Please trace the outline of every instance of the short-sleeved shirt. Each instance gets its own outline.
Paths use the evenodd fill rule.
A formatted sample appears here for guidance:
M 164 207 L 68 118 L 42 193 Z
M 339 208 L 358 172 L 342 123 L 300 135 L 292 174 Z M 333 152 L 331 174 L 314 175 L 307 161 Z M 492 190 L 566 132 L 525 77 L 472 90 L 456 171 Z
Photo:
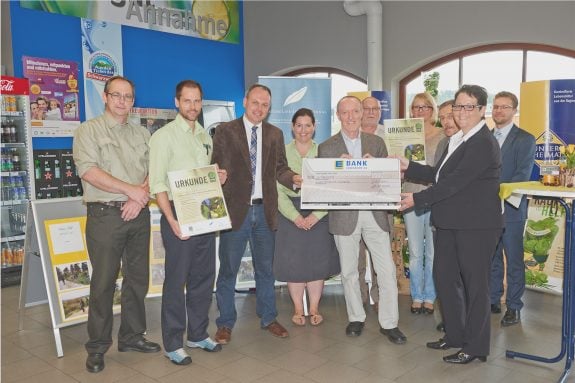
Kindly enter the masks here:
M 82 123 L 75 132 L 73 147 L 73 156 L 79 176 L 82 177 L 90 168 L 97 167 L 114 177 L 129 184 L 138 185 L 144 183 L 148 174 L 149 152 L 148 145 L 150 134 L 146 129 L 138 125 L 128 123 L 120 124 L 106 112 L 100 116 Z M 127 195 L 107 192 L 98 188 L 83 180 L 84 202 L 92 202 L 127 201 Z
M 213 147 L 211 138 L 207 131 L 196 120 L 193 132 L 184 118 L 179 113 L 175 120 L 167 124 L 153 134 L 150 141 L 150 173 L 149 180 L 151 193 L 156 194 L 162 192 L 167 192 L 170 200 L 172 200 L 168 177 L 168 171 L 187 170 L 210 165 Z

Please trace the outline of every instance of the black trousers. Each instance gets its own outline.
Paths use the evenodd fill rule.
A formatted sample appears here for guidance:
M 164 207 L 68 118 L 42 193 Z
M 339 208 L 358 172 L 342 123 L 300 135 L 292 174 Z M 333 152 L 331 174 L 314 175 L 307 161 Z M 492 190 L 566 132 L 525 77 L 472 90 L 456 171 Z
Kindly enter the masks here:
M 121 323 L 118 335 L 118 343 L 130 343 L 138 340 L 146 330 L 146 324 L 144 300 L 148 291 L 149 275 L 150 212 L 146 207 L 134 220 L 126 222 L 122 220 L 120 208 L 90 202 L 87 207 L 86 242 L 93 270 L 91 278 L 88 323 L 87 327 L 89 339 L 85 346 L 88 353 L 105 353 L 112 344 L 113 310 L 112 309 L 115 293 L 118 288 L 117 281 L 120 264 L 122 269 L 121 304 Z
M 441 308 L 446 331 L 445 339 L 447 343 L 453 347 L 459 347 L 466 353 L 478 356 L 488 356 L 490 348 L 490 298 L 489 287 L 491 264 L 491 260 L 501 233 L 502 229 L 472 230 L 454 230 L 436 229 L 435 244 L 435 253 L 433 273 L 438 297 L 442 303 Z
M 207 329 L 209 322 L 208 313 L 211 305 L 215 278 L 215 233 L 210 233 L 191 237 L 186 240 L 181 240 L 175 236 L 169 224 L 163 214 L 160 223 L 162 237 L 165 250 L 165 277 L 163 286 L 161 316 L 162 337 L 165 351 L 170 352 L 183 347 L 183 336 L 187 327 L 187 339 L 193 342 L 198 342 L 208 337 Z M 171 208 L 175 217 L 175 209 Z

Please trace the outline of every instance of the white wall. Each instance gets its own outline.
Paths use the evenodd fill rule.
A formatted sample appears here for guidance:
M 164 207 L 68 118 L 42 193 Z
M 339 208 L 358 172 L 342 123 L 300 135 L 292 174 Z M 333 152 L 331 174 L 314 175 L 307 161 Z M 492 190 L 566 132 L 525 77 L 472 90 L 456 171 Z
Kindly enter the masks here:
M 497 1 L 417 1 L 383 1 L 383 86 L 396 94 L 399 79 L 424 64 L 449 53 L 480 45 L 507 42 L 516 42 L 545 44 L 575 50 L 575 2 L 571 1 Z M 247 85 L 257 80 L 257 76 L 284 73 L 290 68 L 306 66 L 329 66 L 345 70 L 365 79 L 367 75 L 366 34 L 366 16 L 352 17 L 345 14 L 342 1 L 245 1 L 244 6 L 245 62 L 245 80 Z

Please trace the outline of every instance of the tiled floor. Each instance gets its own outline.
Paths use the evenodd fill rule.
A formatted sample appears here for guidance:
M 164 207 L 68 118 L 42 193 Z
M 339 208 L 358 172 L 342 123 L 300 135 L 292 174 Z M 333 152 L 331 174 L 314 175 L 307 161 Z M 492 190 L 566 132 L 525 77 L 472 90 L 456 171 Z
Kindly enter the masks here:
M 85 324 L 65 328 L 61 330 L 64 353 L 64 358 L 57 358 L 51 329 L 48 304 L 25 309 L 24 331 L 18 331 L 18 286 L 1 289 L 1 347 L 1 382 L 67 383 L 72 382 L 198 382 L 221 382 L 320 383 L 377 382 L 431 383 L 436 382 L 518 383 L 555 382 L 561 375 L 565 362 L 546 364 L 517 359 L 505 359 L 505 350 L 509 349 L 550 357 L 557 355 L 560 347 L 561 297 L 530 291 L 526 293 L 522 325 L 502 329 L 499 324 L 499 315 L 492 317 L 492 348 L 487 363 L 474 362 L 465 366 L 449 365 L 440 359 L 445 352 L 426 349 L 425 342 L 439 338 L 432 316 L 414 315 L 409 312 L 410 297 L 400 295 L 400 327 L 408 337 L 407 344 L 399 346 L 392 344 L 380 334 L 375 313 L 369 309 L 365 332 L 358 338 L 347 338 L 344 330 L 347 323 L 344 299 L 341 286 L 327 286 L 321 307 L 325 320 L 320 327 L 296 327 L 291 324 L 291 303 L 286 288 L 277 290 L 279 319 L 290 331 L 289 339 L 277 339 L 260 329 L 255 313 L 255 295 L 238 293 L 236 304 L 240 315 L 233 333 L 232 342 L 219 353 L 213 354 L 191 349 L 193 364 L 184 367 L 173 365 L 162 354 L 118 353 L 114 345 L 106 355 L 106 369 L 97 375 L 86 372 L 84 365 L 86 356 L 83 344 L 86 340 Z M 147 300 L 148 338 L 160 343 L 160 297 Z M 215 334 L 216 307 L 214 303 L 211 313 L 210 334 Z M 567 381 L 575 382 L 575 372 Z

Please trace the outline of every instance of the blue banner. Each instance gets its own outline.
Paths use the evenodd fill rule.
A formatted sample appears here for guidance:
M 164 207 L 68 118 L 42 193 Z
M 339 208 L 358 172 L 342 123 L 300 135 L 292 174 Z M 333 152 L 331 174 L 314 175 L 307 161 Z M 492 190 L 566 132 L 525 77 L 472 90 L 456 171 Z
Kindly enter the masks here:
M 259 76 L 259 83 L 267 86 L 271 89 L 272 95 L 272 104 L 270 113 L 267 121 L 283 130 L 284 138 L 286 144 L 293 140 L 291 125 L 291 120 L 294 113 L 301 108 L 306 108 L 311 109 L 314 113 L 316 121 L 316 128 L 314 138 L 314 142 L 321 143 L 331 136 L 331 79 L 327 78 L 276 77 Z

